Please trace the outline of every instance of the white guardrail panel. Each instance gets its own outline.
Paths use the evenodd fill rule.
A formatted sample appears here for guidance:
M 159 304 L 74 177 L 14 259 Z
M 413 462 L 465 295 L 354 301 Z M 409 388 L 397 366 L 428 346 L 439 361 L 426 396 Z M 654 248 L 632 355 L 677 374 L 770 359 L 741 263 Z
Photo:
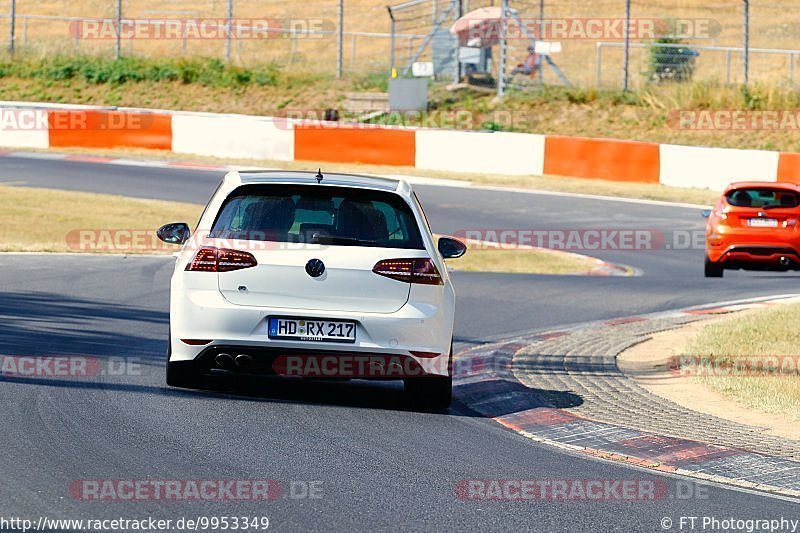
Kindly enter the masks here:
M 723 190 L 730 182 L 751 180 L 762 181 L 776 181 L 779 157 L 779 153 L 769 151 L 698 147 L 663 144 L 660 147 L 660 183 L 667 186 L 706 188 L 714 190 Z
M 48 115 L 46 108 L 42 108 L 22 102 L 0 102 L 0 146 L 11 148 L 22 148 L 45 149 L 49 148 L 49 138 Z
M 294 132 L 292 122 L 286 119 L 240 115 L 223 115 L 208 113 L 183 113 L 175 112 L 172 118 L 172 151 L 176 153 L 195 154 L 225 158 L 270 159 L 291 162 L 294 158 Z
M 515 175 L 542 175 L 544 166 L 544 135 L 503 132 L 483 132 L 417 129 L 416 134 L 416 169 Z

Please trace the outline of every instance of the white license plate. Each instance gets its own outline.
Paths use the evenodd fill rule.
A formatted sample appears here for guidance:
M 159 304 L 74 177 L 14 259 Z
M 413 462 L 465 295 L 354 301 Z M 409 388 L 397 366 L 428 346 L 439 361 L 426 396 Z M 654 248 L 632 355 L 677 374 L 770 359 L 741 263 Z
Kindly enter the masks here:
M 777 227 L 778 223 L 777 219 L 767 218 L 748 218 L 747 225 L 751 227 Z
M 273 317 L 269 317 L 268 322 L 268 338 L 273 339 L 321 342 L 331 342 L 354 343 L 356 339 L 356 323 L 352 321 L 347 321 L 320 319 Z

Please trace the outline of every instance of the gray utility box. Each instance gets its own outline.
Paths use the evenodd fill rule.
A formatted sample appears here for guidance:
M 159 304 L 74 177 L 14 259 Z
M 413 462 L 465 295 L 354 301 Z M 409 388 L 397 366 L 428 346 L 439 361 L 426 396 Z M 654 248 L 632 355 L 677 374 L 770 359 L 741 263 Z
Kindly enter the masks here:
M 428 100 L 428 78 L 391 78 L 389 81 L 389 103 L 390 111 L 423 111 L 427 110 Z

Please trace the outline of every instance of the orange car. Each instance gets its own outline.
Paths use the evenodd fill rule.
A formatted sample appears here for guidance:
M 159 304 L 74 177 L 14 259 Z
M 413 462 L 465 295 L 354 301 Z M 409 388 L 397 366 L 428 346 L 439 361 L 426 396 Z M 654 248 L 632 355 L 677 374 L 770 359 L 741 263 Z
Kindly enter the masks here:
M 708 216 L 706 235 L 705 277 L 722 277 L 725 269 L 770 270 L 800 270 L 800 187 L 787 183 L 759 182 L 737 182 L 729 185 Z

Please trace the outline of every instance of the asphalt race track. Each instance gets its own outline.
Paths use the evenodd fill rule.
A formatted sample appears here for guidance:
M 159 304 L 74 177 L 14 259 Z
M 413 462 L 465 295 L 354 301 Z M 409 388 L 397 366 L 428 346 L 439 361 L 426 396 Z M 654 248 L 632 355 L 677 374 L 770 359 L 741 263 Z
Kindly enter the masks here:
M 0 376 L 3 430 L 0 434 L 0 516 L 67 518 L 164 518 L 241 515 L 270 517 L 270 529 L 481 530 L 579 531 L 584 530 L 662 531 L 661 519 L 708 515 L 751 519 L 797 517 L 798 503 L 714 485 L 699 485 L 643 469 L 585 458 L 532 442 L 473 413 L 458 402 L 446 413 L 426 413 L 407 408 L 398 384 L 253 382 L 243 390 L 231 391 L 223 381 L 215 391 L 195 392 L 165 388 L 163 373 L 168 323 L 168 282 L 171 271 L 171 257 L 60 256 L 0 254 L 0 353 L 15 355 L 88 355 L 113 364 L 122 359 L 139 364 L 118 375 L 112 372 L 97 379 L 29 379 Z M 663 249 L 648 251 L 597 250 L 595 257 L 635 267 L 640 277 L 580 277 L 454 273 L 459 305 L 456 328 L 456 349 L 533 330 L 721 301 L 799 292 L 793 274 L 727 273 L 722 281 L 702 278 L 702 250 Z M 488 191 L 432 186 L 416 186 L 435 232 L 493 228 L 553 229 L 618 228 L 652 229 L 665 232 L 703 229 L 698 209 L 559 196 Z M 91 164 L 22 157 L 0 157 L 0 182 L 204 203 L 221 177 L 218 172 Z M 459 500 L 454 490 L 460 479 L 663 479 L 671 495 L 656 501 L 620 502 L 472 502 Z M 85 479 L 222 479 L 277 479 L 287 496 L 271 502 L 80 501 L 69 494 L 70 483 Z M 320 497 L 303 497 L 303 487 L 321 487 Z M 692 496 L 686 497 L 685 485 L 692 485 Z

